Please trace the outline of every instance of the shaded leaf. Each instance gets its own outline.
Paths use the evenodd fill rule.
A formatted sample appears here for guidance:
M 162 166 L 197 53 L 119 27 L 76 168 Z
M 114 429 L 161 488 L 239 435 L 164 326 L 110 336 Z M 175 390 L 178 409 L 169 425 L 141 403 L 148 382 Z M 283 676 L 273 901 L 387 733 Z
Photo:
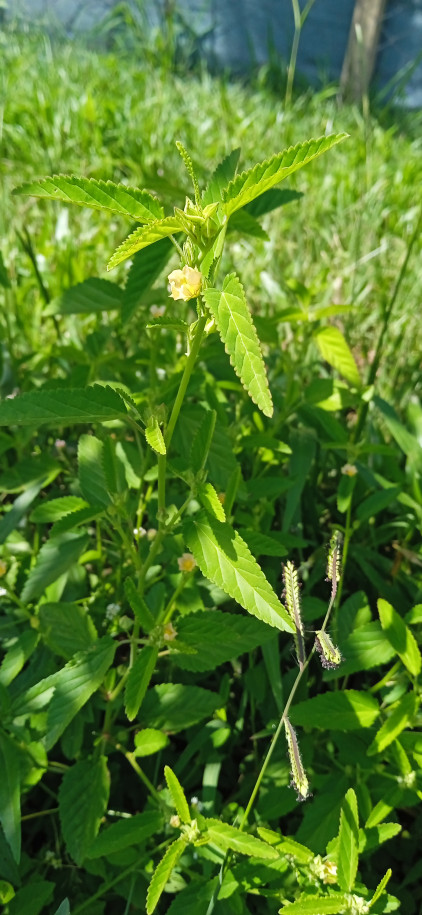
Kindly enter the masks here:
M 104 444 L 96 436 L 84 434 L 80 436 L 78 444 L 78 474 L 80 487 L 82 494 L 89 504 L 94 504 L 106 507 L 112 502 L 109 493 L 103 463 Z
M 58 603 L 48 602 L 41 605 L 39 613 L 40 628 L 39 632 L 45 642 L 52 651 L 68 660 L 77 652 L 84 650 L 95 642 L 97 638 L 96 628 L 88 613 L 78 604 L 62 602 Z
M 185 669 L 193 671 L 202 671 L 211 670 L 221 664 L 257 647 L 272 638 L 274 630 L 252 617 L 246 617 L 216 610 L 207 610 L 199 614 L 190 614 L 177 621 L 177 634 L 183 644 L 196 649 L 197 654 L 183 654 L 183 650 L 173 655 L 175 663 Z
M 343 677 L 355 672 L 375 668 L 390 661 L 394 657 L 395 651 L 382 630 L 378 621 L 368 622 L 353 631 L 346 640 L 340 644 L 341 651 L 344 658 L 341 668 L 324 672 L 324 679 L 329 680 L 340 676 Z
M 95 313 L 105 311 L 120 310 L 124 296 L 124 291 L 115 283 L 96 277 L 90 278 L 66 290 L 49 304 L 45 310 L 43 315 L 56 314 L 68 315 L 72 314 Z
M 413 691 L 403 696 L 392 711 L 390 715 L 380 728 L 371 744 L 367 750 L 368 756 L 383 752 L 398 736 L 407 726 L 412 724 L 418 708 L 419 703 L 418 698 Z
M 203 574 L 222 589 L 253 615 L 272 626 L 282 630 L 293 631 L 293 624 L 287 612 L 278 599 L 271 586 L 266 579 L 260 567 L 241 538 L 228 523 L 220 522 L 213 518 L 201 514 L 186 520 L 184 524 L 185 540 Z
M 216 709 L 221 706 L 221 696 L 215 693 L 200 687 L 183 685 L 176 683 L 159 684 L 148 691 L 143 702 L 141 720 L 144 725 L 170 732 L 178 732 L 206 718 L 211 718 Z
M 35 390 L 0 403 L 0 425 L 30 425 L 36 427 L 45 423 L 51 424 L 55 426 L 64 426 L 79 423 L 91 423 L 97 421 L 108 421 L 114 419 L 121 419 L 127 417 L 127 410 L 123 400 L 116 391 L 107 386 L 96 384 L 86 388 L 72 389 L 61 388 L 56 390 L 47 389 Z
M 136 716 L 142 703 L 154 671 L 158 655 L 158 646 L 154 645 L 145 645 L 138 654 L 134 663 L 129 672 L 125 688 L 125 709 L 127 717 L 131 722 Z
M 0 544 L 4 543 L 10 534 L 18 525 L 20 521 L 27 512 L 30 506 L 37 496 L 45 484 L 45 479 L 37 483 L 34 483 L 19 496 L 15 500 L 13 506 L 2 517 L 0 521 Z
M 33 880 L 20 889 L 8 904 L 8 915 L 41 915 L 45 911 L 45 907 L 52 898 L 55 888 L 55 884 L 50 881 Z
M 37 633 L 34 629 L 27 629 L 18 636 L 8 648 L 2 660 L 0 670 L 0 684 L 5 687 L 9 685 L 19 673 L 28 659 L 30 658 L 38 642 L 39 637 Z
M 110 778 L 105 757 L 101 756 L 96 759 L 84 759 L 79 761 L 67 770 L 63 778 L 59 791 L 59 813 L 62 830 L 68 852 L 77 864 L 81 864 L 98 833 L 101 821 L 107 808 L 110 786 Z
M 6 841 L 12 853 L 14 861 L 19 865 L 21 852 L 20 790 L 20 768 L 18 750 L 13 741 L 5 734 L 0 732 L 0 821 Z
M 179 219 L 173 215 L 157 220 L 145 226 L 141 226 L 128 236 L 124 242 L 116 249 L 107 266 L 107 270 L 111 270 L 123 261 L 134 255 L 137 252 L 153 244 L 161 239 L 177 233 L 181 231 L 181 225 Z
M 86 533 L 80 534 L 68 532 L 47 541 L 41 548 L 34 566 L 30 571 L 21 595 L 21 600 L 25 603 L 29 603 L 41 595 L 48 586 L 54 582 L 75 563 L 86 548 L 90 538 Z
M 361 381 L 355 360 L 351 351 L 341 331 L 336 326 L 330 326 L 317 331 L 314 335 L 315 340 L 321 353 L 323 359 L 327 362 L 348 380 L 353 385 L 360 387 Z
M 345 690 L 341 692 L 332 692 L 320 694 L 291 707 L 289 716 L 293 724 L 328 730 L 352 730 L 361 728 L 371 727 L 379 714 L 379 707 L 377 701 L 372 695 L 354 690 Z
M 235 274 L 230 274 L 224 278 L 222 291 L 210 288 L 202 294 L 213 316 L 233 368 L 250 396 L 265 415 L 272 417 L 273 407 L 267 379 L 265 367 L 257 335 L 241 283 Z
M 421 670 L 421 654 L 418 645 L 412 633 L 400 616 L 386 600 L 380 598 L 377 603 L 382 628 L 391 645 L 400 658 L 402 662 L 411 674 L 411 675 L 417 677 Z
M 159 813 L 151 810 L 146 812 L 123 818 L 103 828 L 86 851 L 86 858 L 94 859 L 113 854 L 126 848 L 140 844 L 162 828 L 162 819 Z
M 61 497 L 43 502 L 34 509 L 30 515 L 30 521 L 36 523 L 47 523 L 59 520 L 66 515 L 77 510 L 88 507 L 88 503 L 83 499 L 77 496 L 68 495 L 68 496 Z
M 205 191 L 202 197 L 202 202 L 203 206 L 222 200 L 224 190 L 231 180 L 234 178 L 240 155 L 240 148 L 235 148 L 220 162 L 213 173 Z
M 122 305 L 121 318 L 123 323 L 129 321 L 146 294 L 160 274 L 174 249 L 172 242 L 167 238 L 163 238 L 151 248 L 142 250 L 135 254 L 127 276 Z
M 386 873 L 378 885 L 372 898 L 370 902 L 370 909 L 373 906 L 383 893 L 392 875 L 392 870 L 388 869 Z

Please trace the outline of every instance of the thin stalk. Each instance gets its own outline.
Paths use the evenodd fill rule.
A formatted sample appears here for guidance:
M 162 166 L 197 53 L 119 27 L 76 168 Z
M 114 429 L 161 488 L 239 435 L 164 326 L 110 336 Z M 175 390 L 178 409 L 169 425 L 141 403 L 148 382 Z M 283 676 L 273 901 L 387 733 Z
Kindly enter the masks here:
M 144 772 L 138 764 L 135 757 L 133 753 L 121 751 L 138 776 L 144 784 L 147 789 L 152 796 L 161 807 L 163 804 L 163 800 L 160 795 Z
M 294 79 L 296 70 L 298 51 L 302 29 L 308 15 L 315 1 L 316 0 L 309 0 L 301 14 L 298 0 L 291 0 L 292 4 L 294 20 L 294 33 L 292 43 L 290 58 L 287 71 L 287 80 L 285 96 L 285 108 L 289 107 L 291 103 Z
M 206 316 L 202 316 L 198 321 L 185 367 L 171 415 L 164 437 L 166 447 L 168 450 L 174 431 L 174 430 L 193 370 L 199 350 L 207 319 Z

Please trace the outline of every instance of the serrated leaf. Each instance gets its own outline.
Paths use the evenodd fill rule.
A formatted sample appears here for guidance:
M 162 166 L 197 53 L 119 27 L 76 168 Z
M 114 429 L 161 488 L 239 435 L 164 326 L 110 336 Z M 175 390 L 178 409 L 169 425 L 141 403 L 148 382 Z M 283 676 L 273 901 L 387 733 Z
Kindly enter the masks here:
M 134 740 L 135 745 L 134 756 L 137 757 L 144 757 L 155 754 L 168 745 L 169 739 L 166 734 L 159 730 L 151 728 L 145 728 L 136 733 Z
M 124 584 L 124 589 L 126 597 L 134 614 L 145 632 L 149 633 L 156 623 L 145 601 L 138 591 L 132 579 L 125 579 Z
M 187 843 L 184 838 L 179 838 L 168 847 L 164 856 L 159 863 L 155 870 L 148 888 L 146 910 L 148 915 L 152 915 L 164 890 L 173 870 L 184 851 Z
M 389 868 L 384 876 L 381 880 L 377 887 L 373 896 L 369 904 L 370 908 L 374 907 L 373 906 L 380 897 L 384 891 L 392 875 L 392 870 Z
M 36 427 L 45 423 L 49 423 L 55 426 L 64 426 L 79 423 L 91 423 L 97 421 L 107 421 L 115 419 L 124 419 L 127 415 L 127 410 L 124 402 L 117 392 L 107 386 L 96 384 L 86 388 L 72 389 L 61 388 L 56 390 L 44 389 L 29 392 L 12 399 L 6 400 L 0 403 L 0 425 L 28 425 Z
M 164 771 L 166 782 L 171 795 L 174 806 L 180 819 L 183 823 L 188 824 L 191 822 L 191 818 L 188 804 L 182 787 L 176 775 L 169 766 L 165 766 Z
M 101 505 L 91 505 L 76 511 L 68 513 L 62 518 L 54 523 L 50 531 L 50 539 L 69 531 L 73 530 L 81 525 L 85 525 L 103 514 L 106 508 Z
M 211 718 L 216 710 L 221 704 L 221 696 L 204 688 L 174 683 L 168 684 L 164 683 L 154 687 L 147 692 L 142 708 L 142 724 L 170 732 L 178 732 L 206 718 Z
M 307 896 L 303 896 L 298 900 L 283 907 L 278 911 L 284 915 L 342 915 L 348 903 L 347 897 L 342 894 L 336 893 L 325 897 Z
M 86 548 L 90 538 L 86 533 L 80 534 L 68 532 L 47 541 L 40 549 L 35 564 L 30 571 L 21 595 L 22 603 L 30 603 L 36 598 L 41 596 L 45 589 L 75 564 Z
M 232 180 L 223 193 L 223 198 L 226 214 L 229 215 L 261 195 L 284 179 L 346 138 L 347 134 L 339 134 L 312 139 L 283 151 L 245 171 Z
M 400 616 L 386 600 L 380 598 L 377 603 L 382 628 L 392 647 L 412 676 L 418 676 L 421 670 L 421 655 L 418 644 L 415 639 L 412 633 Z
M 97 640 L 97 633 L 94 623 L 84 608 L 77 604 L 71 603 L 55 603 L 49 602 L 41 605 L 39 613 L 40 634 L 45 642 L 52 651 L 68 660 L 77 652 L 85 649 Z
M 146 325 L 147 329 L 156 328 L 164 328 L 173 330 L 184 333 L 187 333 L 189 329 L 189 324 L 176 318 L 164 316 L 157 316 L 156 318 L 150 319 Z
M 77 496 L 70 495 L 46 501 L 37 506 L 30 514 L 30 521 L 34 523 L 46 523 L 58 521 L 67 514 L 83 508 L 87 508 L 88 504 L 85 500 Z
M 406 727 L 411 726 L 417 711 L 419 702 L 417 697 L 413 691 L 403 696 L 392 711 L 391 714 L 383 724 L 375 736 L 373 741 L 367 750 L 367 755 L 370 756 L 383 752 L 399 735 Z
M 238 853 L 260 858 L 274 860 L 279 857 L 278 851 L 273 847 L 265 842 L 255 837 L 242 832 L 239 829 L 216 819 L 208 818 L 205 820 L 206 830 L 206 835 L 212 843 L 225 852 L 229 849 Z
M 293 624 L 287 612 L 278 599 L 271 586 L 266 579 L 260 567 L 239 535 L 228 523 L 223 523 L 202 513 L 185 520 L 184 527 L 185 540 L 202 573 L 221 588 L 250 613 L 275 628 L 292 632 Z
M 139 251 L 153 244 L 161 239 L 180 232 L 182 229 L 179 219 L 175 216 L 168 216 L 157 220 L 145 226 L 141 226 L 128 236 L 124 242 L 117 248 L 107 264 L 107 270 L 110 270 Z
M 163 269 L 174 249 L 172 242 L 167 238 L 163 238 L 148 250 L 144 249 L 135 254 L 127 276 L 122 305 L 121 317 L 123 324 L 130 320 L 135 311 Z
M 117 645 L 110 637 L 106 636 L 96 641 L 89 649 L 79 653 L 60 671 L 48 680 L 53 679 L 55 690 L 48 710 L 47 723 L 47 731 L 44 742 L 47 749 L 51 749 L 68 725 L 94 692 L 99 688 L 107 671 L 112 663 Z
M 0 732 L 0 821 L 5 838 L 12 853 L 14 861 L 19 865 L 21 850 L 20 807 L 20 778 L 18 750 L 12 740 L 5 734 Z
M 203 195 L 202 200 L 203 206 L 222 200 L 223 192 L 230 181 L 234 178 L 240 155 L 240 148 L 235 148 L 218 164 L 211 178 Z
M 115 283 L 96 277 L 92 277 L 66 290 L 57 298 L 52 300 L 44 311 L 44 315 L 59 314 L 63 315 L 96 313 L 106 311 L 120 310 L 124 296 L 124 291 Z
M 294 724 L 326 730 L 352 730 L 371 727 L 379 714 L 379 707 L 377 701 L 372 695 L 354 690 L 345 690 L 341 692 L 332 692 L 320 694 L 291 707 L 289 717 Z
M 160 218 L 163 214 L 163 210 L 157 199 L 146 191 L 121 184 L 117 185 L 112 182 L 92 178 L 88 179 L 74 176 L 60 175 L 55 175 L 37 181 L 25 183 L 11 191 L 15 195 L 20 194 L 52 199 L 100 210 L 106 210 L 147 223 Z
M 161 431 L 159 423 L 155 416 L 151 416 L 148 420 L 145 430 L 145 436 L 147 441 L 150 446 L 157 454 L 164 455 L 166 454 L 166 448 L 162 431 Z
M 63 835 L 68 852 L 78 865 L 82 863 L 88 850 L 97 836 L 102 818 L 106 810 L 109 796 L 110 784 L 110 778 L 105 757 L 101 756 L 96 759 L 89 760 L 85 759 L 79 761 L 66 771 L 59 790 L 59 814 Z
M 290 855 L 302 863 L 308 863 L 314 856 L 312 851 L 292 838 L 283 836 L 265 827 L 258 827 L 257 830 L 260 837 L 270 844 L 276 846 L 279 854 Z
M 253 321 L 247 305 L 243 287 L 235 274 L 230 274 L 224 278 L 222 291 L 210 288 L 204 292 L 204 298 L 213 316 L 233 368 L 252 399 L 266 416 L 272 417 L 273 407 L 266 374 L 265 366 Z
M 371 828 L 360 829 L 359 834 L 359 849 L 360 853 L 367 853 L 373 850 L 378 849 L 380 845 L 399 834 L 402 830 L 402 826 L 398 823 L 384 823 Z
M 330 326 L 317 331 L 314 336 L 322 357 L 326 361 L 341 374 L 352 384 L 358 387 L 361 387 L 361 381 L 355 360 L 349 346 L 340 330 L 336 327 Z
M 211 483 L 205 483 L 198 487 L 197 494 L 201 505 L 205 508 L 206 512 L 214 517 L 221 522 L 225 522 L 226 518 L 224 508 L 218 497 L 217 493 Z
M 204 671 L 211 670 L 225 662 L 238 657 L 242 654 L 262 645 L 273 636 L 273 630 L 269 627 L 252 617 L 246 617 L 216 610 L 206 610 L 198 614 L 190 614 L 178 620 L 177 625 L 178 636 L 183 644 L 196 650 L 196 654 L 184 654 L 182 650 L 174 656 L 174 662 L 184 669 L 192 671 Z
M 338 840 L 337 882 L 341 889 L 348 892 L 352 891 L 356 878 L 358 863 L 359 830 L 357 800 L 354 790 L 351 787 L 346 794 L 342 807 L 340 815 L 340 824 Z
M 152 811 L 145 812 L 121 819 L 103 829 L 96 837 L 92 845 L 87 849 L 86 858 L 95 859 L 113 854 L 124 849 L 140 844 L 162 828 L 162 819 L 159 813 Z
M 158 646 L 152 645 L 145 645 L 141 650 L 129 672 L 125 688 L 125 709 L 127 717 L 131 721 L 135 718 L 139 710 L 145 695 L 155 668 L 158 655 Z
M 106 507 L 110 505 L 111 499 L 108 490 L 103 463 L 103 457 L 104 445 L 96 436 L 84 434 L 80 437 L 78 445 L 78 474 L 80 487 L 82 494 L 89 504 L 95 504 Z
M 201 423 L 193 439 L 190 454 L 190 466 L 195 474 L 204 468 L 212 442 L 216 424 L 217 414 L 215 410 L 206 410 Z

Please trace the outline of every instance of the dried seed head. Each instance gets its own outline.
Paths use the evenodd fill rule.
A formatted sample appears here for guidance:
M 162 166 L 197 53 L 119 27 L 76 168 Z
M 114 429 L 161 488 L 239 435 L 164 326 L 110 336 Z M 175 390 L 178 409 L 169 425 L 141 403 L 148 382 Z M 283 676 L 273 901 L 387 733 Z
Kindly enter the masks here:
M 300 588 L 298 580 L 298 574 L 292 562 L 288 561 L 283 568 L 284 596 L 286 608 L 295 626 L 294 640 L 297 658 L 300 668 L 302 668 L 305 661 L 304 636 L 304 629 L 301 616 L 300 593 Z
M 341 534 L 335 530 L 330 540 L 327 563 L 327 580 L 332 582 L 332 592 L 331 596 L 333 600 L 337 590 L 337 584 L 340 580 L 341 574 Z
M 309 784 L 302 762 L 297 739 L 296 734 L 288 718 L 285 718 L 284 723 L 292 777 L 291 785 L 298 791 L 297 800 L 302 801 L 306 800 L 309 795 Z
M 342 656 L 337 646 L 335 646 L 330 637 L 326 632 L 321 630 L 315 632 L 315 647 L 319 654 L 322 666 L 326 669 L 333 669 L 338 668 L 342 660 Z

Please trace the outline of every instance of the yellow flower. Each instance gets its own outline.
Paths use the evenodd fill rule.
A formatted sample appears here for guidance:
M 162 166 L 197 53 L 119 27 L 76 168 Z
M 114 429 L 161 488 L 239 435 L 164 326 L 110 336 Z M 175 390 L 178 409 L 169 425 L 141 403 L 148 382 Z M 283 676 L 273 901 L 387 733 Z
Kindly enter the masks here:
M 181 557 L 178 558 L 178 562 L 179 570 L 185 572 L 190 572 L 196 567 L 196 562 L 192 554 L 188 553 L 184 553 Z
M 173 271 L 168 277 L 170 288 L 170 295 L 173 299 L 186 301 L 198 296 L 201 290 L 202 280 L 202 275 L 199 270 L 186 265 L 182 270 L 178 269 Z

